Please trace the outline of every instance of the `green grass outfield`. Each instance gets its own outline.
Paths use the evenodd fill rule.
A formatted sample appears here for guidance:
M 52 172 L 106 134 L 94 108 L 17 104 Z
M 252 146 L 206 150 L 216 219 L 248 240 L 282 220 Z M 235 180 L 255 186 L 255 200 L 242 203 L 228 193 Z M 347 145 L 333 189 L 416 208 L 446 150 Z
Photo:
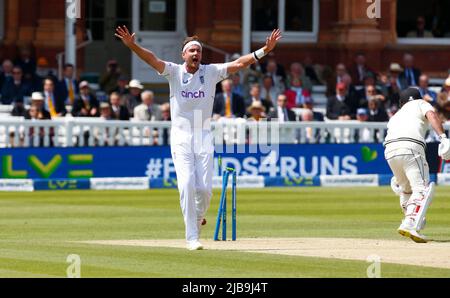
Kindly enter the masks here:
M 181 239 L 184 235 L 184 228 L 176 190 L 150 190 L 146 191 L 74 191 L 19 193 L 0 193 L 0 277 L 65 277 L 68 264 L 65 260 L 69 254 L 78 254 L 81 258 L 81 277 L 366 277 L 368 263 L 361 261 L 352 261 L 239 252 L 206 250 L 191 252 L 184 249 L 113 246 L 107 246 L 76 243 L 76 241 L 135 239 Z M 396 230 L 402 217 L 397 199 L 387 187 L 373 188 L 276 188 L 249 190 L 238 190 L 238 237 L 339 237 L 386 239 L 401 239 Z M 442 241 L 450 241 L 450 188 L 438 187 L 433 205 L 429 211 L 427 235 Z M 450 277 L 450 270 L 382 263 L 382 277 Z M 201 238 L 212 238 L 217 210 L 219 192 L 216 190 L 208 216 L 208 223 Z

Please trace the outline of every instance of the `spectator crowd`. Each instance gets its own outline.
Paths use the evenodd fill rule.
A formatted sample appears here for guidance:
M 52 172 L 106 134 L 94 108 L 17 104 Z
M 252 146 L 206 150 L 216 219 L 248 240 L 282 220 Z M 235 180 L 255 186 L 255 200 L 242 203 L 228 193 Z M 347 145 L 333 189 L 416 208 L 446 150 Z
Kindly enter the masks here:
M 387 71 L 378 73 L 369 66 L 365 54 L 361 53 L 356 56 L 353 65 L 338 64 L 333 68 L 316 68 L 309 56 L 302 63 L 294 62 L 286 68 L 277 61 L 275 54 L 271 53 L 261 64 L 255 63 L 247 69 L 231 76 L 218 86 L 213 108 L 213 119 L 244 118 L 250 121 L 259 121 L 263 119 L 282 122 L 295 121 L 353 120 L 363 122 L 386 122 L 399 108 L 399 92 L 410 86 L 417 86 L 424 99 L 437 108 L 444 122 L 450 117 L 450 76 L 437 93 L 430 89 L 428 76 L 415 66 L 413 56 L 408 53 L 404 54 L 402 63 L 391 63 Z M 14 61 L 7 59 L 2 62 L 0 70 L 0 86 L 1 104 L 12 106 L 12 116 L 21 116 L 27 119 L 53 119 L 70 115 L 74 117 L 98 117 L 109 120 L 170 121 L 170 109 L 168 101 L 162 105 L 154 103 L 155 93 L 146 89 L 139 80 L 129 79 L 123 74 L 117 61 L 110 60 L 98 82 L 99 90 L 92 90 L 91 84 L 86 81 L 79 81 L 75 76 L 74 65 L 64 64 L 61 80 L 57 78 L 49 69 L 48 61 L 44 58 L 34 60 L 29 49 L 25 48 L 20 51 L 20 56 Z M 316 108 L 313 90 L 314 85 L 326 85 L 326 104 L 321 111 Z M 99 92 L 107 96 L 98 99 Z M 239 58 L 236 53 L 231 59 Z

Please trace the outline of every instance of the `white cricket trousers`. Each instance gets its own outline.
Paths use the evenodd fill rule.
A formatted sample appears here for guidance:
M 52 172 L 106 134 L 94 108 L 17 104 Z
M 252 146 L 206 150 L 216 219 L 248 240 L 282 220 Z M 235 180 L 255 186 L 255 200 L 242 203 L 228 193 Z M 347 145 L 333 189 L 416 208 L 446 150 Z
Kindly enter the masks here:
M 402 187 L 403 191 L 407 196 L 411 195 L 408 201 L 408 207 L 406 211 L 407 216 L 411 215 L 417 202 L 423 199 L 424 193 L 425 193 L 429 183 L 429 167 L 424 154 L 407 148 L 403 148 L 390 151 L 385 154 L 386 159 L 396 179 L 398 184 Z
M 200 223 L 204 217 L 210 205 L 212 194 L 213 160 L 213 148 L 211 134 L 208 130 L 195 136 L 185 131 L 171 130 L 171 152 L 177 178 L 177 182 L 180 198 L 180 203 L 185 225 L 185 236 L 187 241 L 198 240 L 200 236 Z

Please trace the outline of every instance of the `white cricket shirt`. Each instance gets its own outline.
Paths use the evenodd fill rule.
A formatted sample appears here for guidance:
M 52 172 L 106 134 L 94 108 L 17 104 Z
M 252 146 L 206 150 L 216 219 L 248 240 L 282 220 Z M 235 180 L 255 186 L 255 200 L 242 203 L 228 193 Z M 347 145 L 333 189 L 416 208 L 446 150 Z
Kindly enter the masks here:
M 170 91 L 170 107 L 171 113 L 172 129 L 182 130 L 183 132 L 192 133 L 194 129 L 210 130 L 210 121 L 212 114 L 214 98 L 215 98 L 216 84 L 227 77 L 227 70 L 228 64 L 220 64 L 200 65 L 199 69 L 193 74 L 187 73 L 185 64 L 176 64 L 169 62 L 165 62 L 165 69 L 160 75 L 164 77 L 169 81 Z
M 430 126 L 425 114 L 430 111 L 434 111 L 434 108 L 427 102 L 423 100 L 412 100 L 405 104 L 389 121 L 387 126 L 388 130 L 384 145 L 386 148 L 386 152 L 402 148 L 409 149 L 424 153 L 426 145 L 425 142 L 425 135 Z

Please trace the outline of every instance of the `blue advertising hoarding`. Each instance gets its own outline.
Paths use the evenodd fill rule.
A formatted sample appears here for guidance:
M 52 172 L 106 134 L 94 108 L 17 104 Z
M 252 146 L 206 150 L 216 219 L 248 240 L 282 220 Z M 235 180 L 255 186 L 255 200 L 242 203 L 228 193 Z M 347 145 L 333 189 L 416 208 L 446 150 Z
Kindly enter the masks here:
M 66 148 L 27 148 L 1 149 L 0 154 L 1 166 L 0 178 L 63 179 L 67 178 L 80 179 L 86 179 L 94 177 L 142 177 L 170 179 L 176 177 L 169 146 L 157 146 L 153 147 L 88 147 Z M 306 144 L 302 145 L 281 145 L 272 147 L 270 151 L 258 150 L 254 151 L 247 146 L 239 150 L 235 147 L 217 151 L 226 153 L 215 153 L 215 174 L 219 175 L 218 162 L 218 156 L 222 155 L 222 166 L 236 168 L 239 175 L 259 175 L 267 177 L 315 177 L 324 175 L 391 174 L 383 155 L 383 148 L 381 144 Z M 61 188 L 72 187 L 69 185 L 60 185 L 56 184 L 49 186 Z

